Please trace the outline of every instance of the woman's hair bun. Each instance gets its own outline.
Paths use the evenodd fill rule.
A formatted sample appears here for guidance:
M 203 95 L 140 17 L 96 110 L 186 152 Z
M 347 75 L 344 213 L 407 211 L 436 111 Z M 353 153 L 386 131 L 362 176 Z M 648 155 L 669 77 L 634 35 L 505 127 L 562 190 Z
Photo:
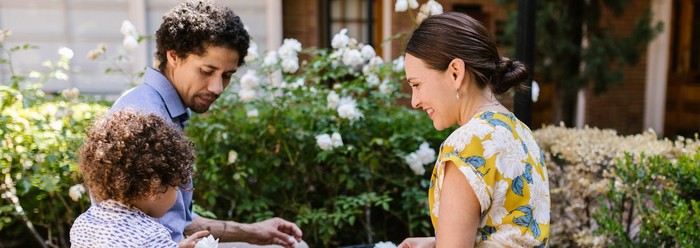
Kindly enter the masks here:
M 495 76 L 495 80 L 491 83 L 493 83 L 493 87 L 494 93 L 498 95 L 502 94 L 506 92 L 512 87 L 520 88 L 525 86 L 525 80 L 529 79 L 529 74 L 525 65 L 519 61 L 513 61 L 506 57 L 501 57 L 496 63 Z

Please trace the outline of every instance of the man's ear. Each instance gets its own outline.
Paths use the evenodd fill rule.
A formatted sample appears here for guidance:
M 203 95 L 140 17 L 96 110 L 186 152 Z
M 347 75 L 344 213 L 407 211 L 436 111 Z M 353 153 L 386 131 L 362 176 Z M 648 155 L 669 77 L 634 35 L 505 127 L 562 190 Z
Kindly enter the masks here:
M 454 58 L 450 63 L 447 70 L 448 71 L 450 75 L 450 79 L 453 86 L 456 90 L 460 88 L 464 80 L 467 73 L 466 67 L 464 61 L 458 58 Z
M 168 50 L 166 53 L 167 64 L 172 68 L 178 63 L 180 59 L 177 54 L 174 50 Z

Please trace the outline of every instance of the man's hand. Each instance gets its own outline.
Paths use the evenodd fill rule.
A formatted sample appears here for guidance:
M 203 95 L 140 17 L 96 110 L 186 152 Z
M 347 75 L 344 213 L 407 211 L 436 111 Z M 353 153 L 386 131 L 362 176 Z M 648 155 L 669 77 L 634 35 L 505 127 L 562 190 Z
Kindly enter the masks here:
M 273 218 L 267 220 L 245 225 L 244 229 L 249 236 L 247 241 L 252 244 L 265 245 L 275 244 L 289 248 L 293 248 L 299 242 L 301 242 L 302 232 L 296 224 L 279 218 Z
M 419 238 L 409 238 L 405 239 L 402 243 L 398 245 L 398 248 L 431 248 L 435 247 L 435 237 L 421 237 Z
M 184 239 L 179 242 L 178 243 L 178 247 L 181 248 L 194 248 L 197 242 L 203 238 L 209 235 L 209 231 L 203 230 L 205 231 L 200 231 L 196 232 Z

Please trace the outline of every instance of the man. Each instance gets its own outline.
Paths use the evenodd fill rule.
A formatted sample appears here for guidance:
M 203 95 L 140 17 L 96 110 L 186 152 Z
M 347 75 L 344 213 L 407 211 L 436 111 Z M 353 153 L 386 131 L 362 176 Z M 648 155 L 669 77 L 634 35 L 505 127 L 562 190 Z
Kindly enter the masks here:
M 157 114 L 166 118 L 183 128 L 190 116 L 190 111 L 205 113 L 227 86 L 233 73 L 242 65 L 250 42 L 250 36 L 244 28 L 240 19 L 230 9 L 202 0 L 183 2 L 164 15 L 162 24 L 156 32 L 156 62 L 158 69 L 148 67 L 144 76 L 144 84 L 132 89 L 119 98 L 110 109 L 110 113 L 128 107 Z M 201 230 L 209 230 L 211 234 L 225 242 L 238 241 L 264 245 L 275 244 L 287 247 L 292 247 L 301 240 L 302 232 L 294 223 L 278 218 L 273 218 L 260 222 L 249 224 L 210 219 L 198 216 L 192 212 L 192 192 L 180 190 L 175 204 L 159 221 L 172 231 L 172 239 L 176 242 L 184 238 L 184 232 L 191 233 Z M 192 188 L 192 182 L 184 187 Z

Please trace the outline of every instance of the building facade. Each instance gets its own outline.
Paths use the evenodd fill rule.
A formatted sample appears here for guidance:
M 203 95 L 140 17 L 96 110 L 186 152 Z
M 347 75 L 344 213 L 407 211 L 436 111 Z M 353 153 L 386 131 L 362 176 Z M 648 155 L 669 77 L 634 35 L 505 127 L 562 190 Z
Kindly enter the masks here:
M 626 67 L 624 83 L 613 87 L 603 94 L 593 94 L 590 88 L 579 92 L 575 125 L 582 127 L 586 125 L 602 128 L 613 128 L 624 134 L 636 133 L 652 128 L 662 136 L 691 135 L 700 131 L 700 0 L 639 0 L 629 2 L 622 17 L 616 17 L 611 13 L 605 13 L 602 19 L 622 32 L 632 28 L 636 19 L 648 8 L 652 10 L 653 20 L 663 22 L 664 29 L 646 48 L 637 65 Z M 75 52 L 69 81 L 53 81 L 46 85 L 47 91 L 55 91 L 68 87 L 78 87 L 83 93 L 115 95 L 129 87 L 128 81 L 118 75 L 105 75 L 104 69 L 113 65 L 105 61 L 97 62 L 88 60 L 84 55 L 99 43 L 108 44 L 112 57 L 122 52 L 130 56 L 129 70 L 137 71 L 150 63 L 154 49 L 153 41 L 147 41 L 130 53 L 122 50 L 119 30 L 122 20 L 131 20 L 142 34 L 153 34 L 160 23 L 160 18 L 166 10 L 181 1 L 171 0 L 2 0 L 0 4 L 0 28 L 11 28 L 14 34 L 4 41 L 7 46 L 28 43 L 40 46 L 37 50 L 23 51 L 21 56 L 13 57 L 17 70 L 40 69 L 41 59 L 57 58 L 56 50 L 61 46 L 71 47 Z M 218 0 L 222 4 L 231 7 L 249 27 L 260 52 L 277 48 L 284 38 L 297 38 L 304 47 L 329 47 L 332 36 L 343 28 L 348 28 L 348 34 L 363 43 L 372 45 L 387 62 L 402 54 L 407 36 L 413 27 L 412 14 L 406 12 L 394 13 L 395 0 L 268 0 L 252 1 Z M 493 0 L 438 0 L 446 11 L 458 11 L 465 12 L 484 23 L 495 38 L 502 33 L 505 20 L 509 13 Z M 542 82 L 540 100 L 533 105 L 533 128 L 552 123 L 552 100 L 555 96 L 550 86 Z M 0 76 L 7 79 L 8 71 L 4 66 L 0 71 Z M 503 102 L 512 107 L 512 99 L 506 97 Z

